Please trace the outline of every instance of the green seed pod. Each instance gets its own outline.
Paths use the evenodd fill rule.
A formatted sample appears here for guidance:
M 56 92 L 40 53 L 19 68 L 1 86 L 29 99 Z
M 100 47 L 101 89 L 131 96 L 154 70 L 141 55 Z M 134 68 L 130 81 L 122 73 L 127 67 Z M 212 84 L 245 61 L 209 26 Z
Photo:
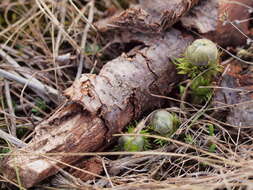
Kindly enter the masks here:
M 140 136 L 123 136 L 119 138 L 119 144 L 122 150 L 131 152 L 138 151 L 143 151 L 144 149 L 145 141 L 144 137 Z
M 216 64 L 218 60 L 219 54 L 216 44 L 211 41 L 207 39 L 197 39 L 199 40 L 195 40 L 190 46 L 189 45 L 185 52 L 185 58 L 189 60 L 192 64 L 199 66 L 201 66 L 211 64 Z
M 160 110 L 156 112 L 155 112 L 151 119 L 150 124 L 153 130 L 163 136 L 170 136 L 176 131 L 178 122 L 178 118 L 167 111 L 165 110 Z

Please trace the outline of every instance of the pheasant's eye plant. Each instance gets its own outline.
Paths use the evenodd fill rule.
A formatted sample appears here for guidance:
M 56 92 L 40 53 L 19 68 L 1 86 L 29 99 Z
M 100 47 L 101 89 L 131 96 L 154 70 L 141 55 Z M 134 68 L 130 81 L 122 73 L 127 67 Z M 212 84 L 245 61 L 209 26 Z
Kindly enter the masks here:
M 168 112 L 168 111 L 164 109 L 160 109 L 151 114 L 148 120 L 147 121 L 146 125 L 138 132 L 138 127 L 133 126 L 129 126 L 126 133 L 124 134 L 131 134 L 131 136 L 129 135 L 130 136 L 125 135 L 119 138 L 118 145 L 116 148 L 121 150 L 130 152 L 137 151 L 143 151 L 152 148 L 151 144 L 157 147 L 157 145 L 161 147 L 166 144 L 168 143 L 168 141 L 162 140 L 158 138 L 159 139 L 152 140 L 152 138 L 149 138 L 144 135 L 156 135 L 171 138 L 178 128 L 179 124 L 180 126 L 180 121 L 178 116 L 174 113 Z M 136 136 L 134 135 L 132 134 L 136 134 Z
M 185 52 L 185 58 L 189 60 L 189 62 L 193 64 L 194 65 L 198 66 L 213 65 L 217 64 L 218 59 L 219 55 L 218 48 L 217 50 L 216 44 L 211 41 L 207 39 L 197 39 L 199 40 L 195 40 L 190 46 L 189 45 Z
M 169 137 L 177 130 L 179 124 L 179 120 L 177 116 L 165 110 L 157 110 L 153 115 L 150 124 L 150 129 L 158 134 L 162 136 Z
M 149 125 L 149 129 L 151 132 L 151 133 L 165 137 L 167 137 L 171 138 L 178 128 L 180 124 L 180 123 L 179 119 L 177 115 L 173 113 L 171 113 L 165 110 L 157 110 L 152 116 Z M 155 138 L 154 143 L 160 146 L 162 146 L 168 143 L 169 142 L 161 139 L 156 139 Z
M 141 151 L 143 151 L 145 148 L 145 141 L 144 137 L 140 136 L 124 136 L 119 139 L 119 144 L 122 150 L 130 152 Z
M 191 80 L 190 91 L 193 103 L 201 103 L 209 99 L 212 95 L 212 90 L 209 88 L 205 88 L 205 86 L 209 86 L 213 84 L 212 83 L 216 75 L 221 71 L 221 67 L 219 64 L 219 52 L 216 44 L 211 41 L 207 39 L 199 39 L 194 41 L 191 45 L 188 46 L 183 56 L 183 57 L 175 59 L 175 63 L 178 70 L 178 74 L 183 74 L 188 76 Z
M 119 138 L 119 149 L 130 152 L 139 151 L 147 150 L 148 149 L 150 145 L 147 138 L 143 136 L 123 136 Z M 129 127 L 128 127 L 126 135 L 127 134 L 134 134 L 135 132 L 135 128 L 131 126 Z M 140 134 L 150 134 L 147 132 L 148 131 L 143 129 L 143 130 L 140 131 Z

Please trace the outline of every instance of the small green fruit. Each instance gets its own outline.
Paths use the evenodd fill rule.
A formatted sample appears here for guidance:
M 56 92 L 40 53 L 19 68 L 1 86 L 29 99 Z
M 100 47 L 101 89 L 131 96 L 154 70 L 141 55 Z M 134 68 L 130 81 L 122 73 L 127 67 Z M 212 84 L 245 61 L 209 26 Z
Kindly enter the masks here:
M 178 118 L 167 111 L 165 110 L 160 110 L 156 112 L 155 112 L 151 120 L 150 124 L 153 130 L 163 136 L 170 136 L 176 131 L 178 122 Z
M 143 151 L 144 149 L 145 144 L 145 140 L 144 137 L 140 136 L 123 136 L 119 138 L 119 144 L 122 150 L 131 152 L 138 151 Z
M 193 65 L 201 66 L 211 64 L 216 64 L 218 60 L 219 54 L 216 44 L 211 41 L 207 39 L 197 39 L 199 40 L 195 40 L 190 46 L 189 45 L 185 52 L 185 58 L 189 60 Z

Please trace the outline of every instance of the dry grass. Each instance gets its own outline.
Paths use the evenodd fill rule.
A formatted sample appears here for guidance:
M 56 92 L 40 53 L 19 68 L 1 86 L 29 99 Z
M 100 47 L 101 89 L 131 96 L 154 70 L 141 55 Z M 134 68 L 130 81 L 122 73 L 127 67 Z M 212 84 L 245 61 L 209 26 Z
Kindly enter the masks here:
M 43 119 L 48 117 L 53 110 L 63 102 L 62 91 L 72 84 L 73 80 L 80 77 L 81 72 L 97 72 L 107 60 L 111 59 L 120 53 L 111 48 L 108 41 L 99 35 L 92 23 L 107 16 L 120 9 L 127 7 L 127 1 L 121 0 L 102 0 L 98 1 L 64 0 L 60 1 L 54 0 L 1 0 L 0 5 L 0 76 L 6 76 L 0 79 L 0 117 L 1 137 L 6 139 L 1 141 L 0 148 L 2 156 L 16 146 L 24 146 L 32 137 L 34 127 Z M 225 123 L 223 118 L 211 113 L 215 111 L 207 105 L 200 107 L 196 107 L 184 101 L 185 110 L 172 110 L 182 116 L 182 124 L 173 138 L 165 138 L 157 136 L 146 136 L 150 138 L 162 139 L 170 143 L 166 146 L 156 150 L 132 153 L 122 152 L 78 153 L 77 155 L 84 157 L 96 156 L 103 161 L 104 175 L 90 174 L 96 176 L 96 179 L 85 182 L 73 177 L 67 172 L 62 170 L 55 176 L 35 188 L 40 189 L 115 189 L 119 190 L 130 189 L 183 189 L 234 189 L 253 189 L 252 173 L 253 167 L 252 132 L 251 128 L 242 128 Z M 11 189 L 15 187 L 22 189 L 19 184 L 12 182 L 0 175 L 2 188 Z M 161 97 L 169 99 L 175 106 L 180 106 L 181 100 L 165 97 Z M 68 167 L 87 173 L 88 171 L 67 164 Z M 214 133 L 210 133 L 209 125 L 214 126 Z M 44 155 L 50 159 L 50 155 Z M 211 145 L 215 145 L 212 150 Z

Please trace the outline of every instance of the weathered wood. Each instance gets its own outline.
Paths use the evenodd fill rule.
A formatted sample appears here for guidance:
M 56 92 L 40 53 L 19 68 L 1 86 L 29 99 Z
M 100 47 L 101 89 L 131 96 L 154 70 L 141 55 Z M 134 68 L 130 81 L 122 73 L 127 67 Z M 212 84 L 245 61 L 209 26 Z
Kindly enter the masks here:
M 154 0 L 140 0 L 140 4 L 138 6 L 129 9 L 119 14 L 109 18 L 97 22 L 96 26 L 100 32 L 105 32 L 109 30 L 115 30 L 113 29 L 124 31 L 129 31 L 134 33 L 138 32 L 145 33 L 155 33 L 162 32 L 169 28 L 175 23 L 195 5 L 200 1 L 198 0 Z
M 154 109 L 162 105 L 164 100 L 154 97 L 150 93 L 162 95 L 166 95 L 170 92 L 172 84 L 177 81 L 176 76 L 175 66 L 170 62 L 170 58 L 179 57 L 192 39 L 191 37 L 182 36 L 179 31 L 172 30 L 167 33 L 152 39 L 152 42 L 146 44 L 148 47 L 130 56 L 125 54 L 109 62 L 104 66 L 99 75 L 83 74 L 80 80 L 75 81 L 70 88 L 66 90 L 66 94 L 69 98 L 68 105 L 61 108 L 53 115 L 48 119 L 35 128 L 36 134 L 32 141 L 24 148 L 14 151 L 5 159 L 5 163 L 3 169 L 5 176 L 12 180 L 16 178 L 15 170 L 18 169 L 23 186 L 30 187 L 49 176 L 54 174 L 58 171 L 58 167 L 66 167 L 61 163 L 56 160 L 70 164 L 81 158 L 77 156 L 58 155 L 47 158 L 36 154 L 54 153 L 85 152 L 89 152 L 97 150 L 110 141 L 112 134 L 120 132 L 124 126 L 133 120 L 138 118 L 145 111 Z M 25 155 L 25 153 L 31 153 L 35 155 Z
M 71 163 L 77 159 L 76 157 L 69 157 L 60 155 L 58 156 L 53 156 L 52 159 L 43 156 L 44 153 L 55 152 L 61 153 L 76 152 L 83 150 L 93 151 L 102 146 L 105 134 L 106 134 L 106 129 L 101 119 L 95 116 L 91 116 L 88 112 L 84 111 L 81 105 L 73 103 L 59 110 L 47 120 L 41 123 L 35 130 L 36 135 L 30 143 L 25 147 L 19 150 L 13 151 L 13 154 L 8 157 L 5 164 L 3 164 L 3 171 L 5 171 L 5 175 L 10 179 L 14 179 L 17 177 L 15 171 L 17 168 L 18 174 L 21 178 L 22 183 L 24 187 L 30 187 L 35 183 L 42 180 L 44 178 L 57 172 L 59 167 L 56 167 L 62 165 L 56 161 L 58 160 L 67 163 Z M 29 156 L 24 154 L 30 154 Z M 43 154 L 40 156 L 37 154 Z
M 253 1 L 251 0 L 239 0 L 235 1 L 223 0 L 203 0 L 199 1 L 169 0 L 141 0 L 140 5 L 136 8 L 132 8 L 122 12 L 118 15 L 100 21 L 96 23 L 97 28 L 102 32 L 120 31 L 121 39 L 126 40 L 126 33 L 139 33 L 152 34 L 164 31 L 173 24 L 180 20 L 180 23 L 187 29 L 193 29 L 198 31 L 200 35 L 213 41 L 224 47 L 229 46 L 236 46 L 244 44 L 247 39 L 246 35 L 248 35 L 250 31 L 249 31 L 250 15 L 252 11 Z M 186 11 L 191 7 L 193 7 L 190 11 Z M 133 39 L 133 36 L 129 37 Z

